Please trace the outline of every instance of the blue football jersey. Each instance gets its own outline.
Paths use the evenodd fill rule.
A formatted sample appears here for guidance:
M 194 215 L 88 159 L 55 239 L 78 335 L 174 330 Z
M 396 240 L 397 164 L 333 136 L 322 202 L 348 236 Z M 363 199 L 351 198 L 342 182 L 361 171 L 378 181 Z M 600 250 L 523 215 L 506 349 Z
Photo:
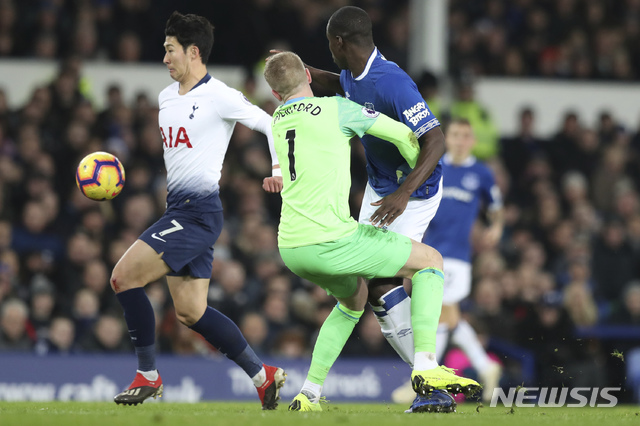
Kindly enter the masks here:
M 490 210 L 502 208 L 502 198 L 491 171 L 483 164 L 471 156 L 463 165 L 452 165 L 449 157 L 446 153 L 443 159 L 443 190 L 441 203 L 423 238 L 423 242 L 435 248 L 445 257 L 453 258 L 469 262 L 471 258 L 470 232 L 481 207 L 485 207 Z
M 362 75 L 354 77 L 349 70 L 343 70 L 340 75 L 340 82 L 347 98 L 370 109 L 384 114 L 409 126 L 418 138 L 433 128 L 441 125 L 433 115 L 412 79 L 399 67 L 394 63 L 386 60 L 376 48 L 370 57 Z M 412 169 L 406 162 L 394 144 L 370 135 L 366 135 L 361 138 L 364 145 L 367 161 L 368 182 L 379 196 L 385 196 L 394 192 L 404 181 Z M 437 193 L 442 170 L 440 161 L 429 179 L 410 196 L 418 198 L 429 198 Z

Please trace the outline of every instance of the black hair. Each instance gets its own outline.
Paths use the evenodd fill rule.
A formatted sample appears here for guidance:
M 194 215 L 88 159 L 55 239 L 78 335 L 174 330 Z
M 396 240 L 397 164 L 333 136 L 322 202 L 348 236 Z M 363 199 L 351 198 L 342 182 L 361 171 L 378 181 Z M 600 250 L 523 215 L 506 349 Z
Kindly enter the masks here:
M 329 21 L 327 30 L 330 35 L 335 36 L 339 36 L 346 41 L 361 46 L 373 45 L 372 26 L 372 22 L 367 12 L 360 8 L 352 6 L 345 6 L 336 11 L 331 17 Z
M 204 17 L 193 14 L 189 14 L 183 15 L 176 11 L 174 11 L 167 21 L 165 29 L 165 36 L 170 37 L 175 37 L 182 46 L 185 53 L 188 46 L 194 45 L 198 47 L 203 65 L 207 63 L 211 52 L 214 40 L 213 32 L 214 28 L 212 24 Z

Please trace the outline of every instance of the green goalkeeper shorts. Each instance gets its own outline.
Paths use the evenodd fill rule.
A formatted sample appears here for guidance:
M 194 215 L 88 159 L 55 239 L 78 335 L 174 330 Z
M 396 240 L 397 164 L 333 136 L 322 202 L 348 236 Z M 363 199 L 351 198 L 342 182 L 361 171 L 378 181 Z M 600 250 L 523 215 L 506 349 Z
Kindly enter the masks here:
M 291 248 L 280 248 L 280 252 L 285 265 L 297 275 L 318 285 L 337 298 L 345 298 L 354 294 L 357 286 L 357 277 L 374 278 L 394 277 L 397 273 L 406 263 L 411 252 L 412 240 L 405 236 L 369 225 L 358 224 L 358 228 L 352 235 L 338 240 L 306 246 Z

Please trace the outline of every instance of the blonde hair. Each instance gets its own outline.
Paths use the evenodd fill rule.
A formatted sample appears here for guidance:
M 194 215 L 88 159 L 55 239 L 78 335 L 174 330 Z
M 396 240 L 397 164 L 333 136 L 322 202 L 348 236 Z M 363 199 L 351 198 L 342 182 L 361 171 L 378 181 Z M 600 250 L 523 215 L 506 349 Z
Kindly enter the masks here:
M 264 71 L 264 77 L 271 88 L 279 94 L 282 98 L 286 100 L 302 86 L 307 83 L 307 78 L 304 64 L 298 55 L 292 52 L 281 52 L 271 57 L 267 62 Z

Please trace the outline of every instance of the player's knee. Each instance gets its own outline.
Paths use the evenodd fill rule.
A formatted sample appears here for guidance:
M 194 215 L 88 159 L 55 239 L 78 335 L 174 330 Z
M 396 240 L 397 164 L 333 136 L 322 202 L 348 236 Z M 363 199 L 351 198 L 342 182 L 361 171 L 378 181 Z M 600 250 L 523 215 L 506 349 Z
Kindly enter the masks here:
M 144 286 L 144 284 L 140 285 L 140 283 L 136 281 L 132 273 L 128 273 L 119 263 L 114 269 L 111 276 L 110 281 L 111 287 L 116 294 L 131 289 L 138 287 Z
M 437 268 L 441 270 L 443 269 L 443 258 L 439 251 L 432 247 L 425 244 L 424 256 L 423 257 L 424 264 L 423 268 Z
M 134 286 L 131 286 L 129 281 L 123 276 L 115 273 L 115 270 L 110 279 L 110 283 L 111 287 L 116 294 L 134 288 Z
M 176 306 L 176 316 L 177 320 L 186 326 L 190 327 L 194 324 L 199 321 L 203 314 L 198 314 L 195 309 Z

